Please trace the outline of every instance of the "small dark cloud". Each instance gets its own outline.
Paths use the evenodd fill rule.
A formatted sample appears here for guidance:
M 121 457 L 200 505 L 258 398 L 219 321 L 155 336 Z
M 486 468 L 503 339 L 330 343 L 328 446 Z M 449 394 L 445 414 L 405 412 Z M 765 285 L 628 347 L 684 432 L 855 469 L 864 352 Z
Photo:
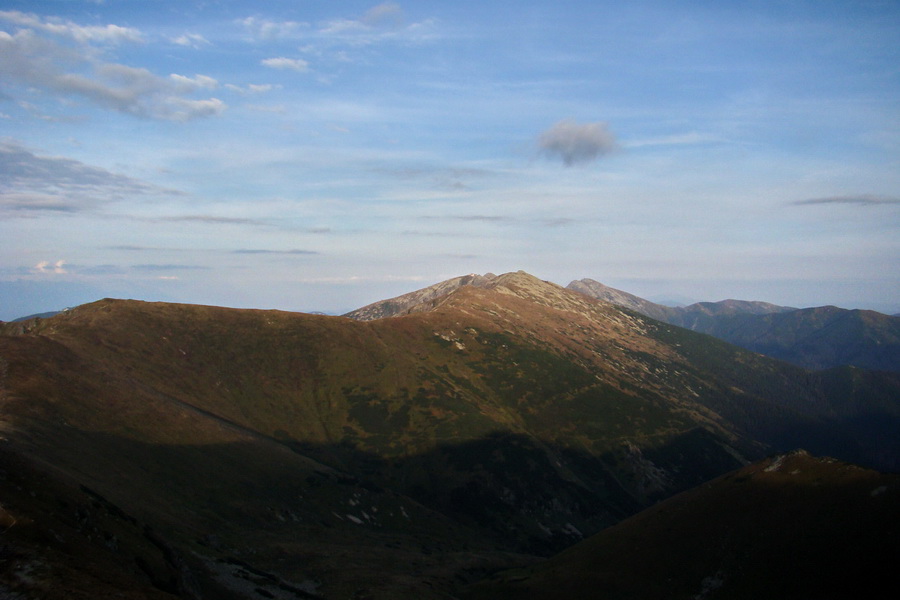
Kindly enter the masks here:
M 865 206 L 892 205 L 900 204 L 900 198 L 895 198 L 866 194 L 859 195 L 836 196 L 806 199 L 792 202 L 792 204 L 800 206 L 807 205 L 840 204 L 845 204 Z
M 245 254 L 268 255 L 315 255 L 320 253 L 314 251 L 299 249 L 282 250 L 262 249 L 239 249 L 232 252 L 235 254 Z
M 588 123 L 580 124 L 573 120 L 564 120 L 558 122 L 539 136 L 537 144 L 541 152 L 548 157 L 561 159 L 566 166 L 588 163 L 617 150 L 618 146 L 615 136 L 609 129 L 607 123 L 603 122 Z

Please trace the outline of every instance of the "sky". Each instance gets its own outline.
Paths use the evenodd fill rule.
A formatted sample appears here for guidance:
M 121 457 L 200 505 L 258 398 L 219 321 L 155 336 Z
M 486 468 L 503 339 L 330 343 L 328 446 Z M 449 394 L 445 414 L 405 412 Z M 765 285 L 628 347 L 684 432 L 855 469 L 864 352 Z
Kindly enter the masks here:
M 739 298 L 799 307 L 827 305 L 900 312 L 900 3 L 894 0 L 668 1 L 334 1 L 0 0 L 0 321 L 111 297 L 336 314 L 463 274 L 523 270 L 561 285 L 586 277 L 644 297 L 688 301 Z

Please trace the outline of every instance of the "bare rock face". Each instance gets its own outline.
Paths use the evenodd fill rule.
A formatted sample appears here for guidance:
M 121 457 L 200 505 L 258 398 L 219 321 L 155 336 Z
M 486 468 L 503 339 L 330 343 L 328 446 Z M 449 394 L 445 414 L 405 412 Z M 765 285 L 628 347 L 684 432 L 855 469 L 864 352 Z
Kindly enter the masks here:
M 370 321 L 378 319 L 399 316 L 416 312 L 420 312 L 432 308 L 432 302 L 464 286 L 486 287 L 497 278 L 492 272 L 484 275 L 470 274 L 450 279 L 416 291 L 393 298 L 376 302 L 347 313 L 344 316 L 361 321 Z

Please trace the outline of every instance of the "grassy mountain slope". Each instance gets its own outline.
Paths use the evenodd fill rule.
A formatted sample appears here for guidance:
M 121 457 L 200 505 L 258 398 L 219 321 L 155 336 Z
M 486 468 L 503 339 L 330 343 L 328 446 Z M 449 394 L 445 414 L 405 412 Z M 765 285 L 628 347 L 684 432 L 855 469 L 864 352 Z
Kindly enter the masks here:
M 900 319 L 872 311 L 839 309 L 830 305 L 775 314 L 757 315 L 734 315 L 717 319 L 702 331 L 752 350 L 813 369 L 821 369 L 844 365 L 851 365 L 870 369 L 900 371 Z
M 577 545 L 546 562 L 527 568 L 502 573 L 474 587 L 469 598 L 563 599 L 587 597 L 660 599 L 699 598 L 841 598 L 865 596 L 893 597 L 900 591 L 891 559 L 900 552 L 900 475 L 885 475 L 829 459 L 818 459 L 800 451 L 759 462 L 669 499 Z
M 578 294 L 519 272 L 493 278 L 488 287 L 460 286 L 405 317 L 364 322 L 338 317 L 104 299 L 47 319 L 3 325 L 0 347 L 0 452 L 10 464 L 2 504 L 16 522 L 5 537 L 24 536 L 16 551 L 30 557 L 26 520 L 55 547 L 64 525 L 106 560 L 125 556 L 137 579 L 164 592 L 189 597 L 193 589 L 240 597 L 250 581 L 266 594 L 436 598 L 489 570 L 546 556 L 661 499 L 693 486 L 774 449 L 801 446 L 879 466 L 896 465 L 900 452 L 891 434 L 898 421 L 899 377 L 850 369 L 815 374 Z M 10 481 L 47 480 L 35 493 L 45 499 L 31 506 Z M 80 526 L 70 507 L 94 506 Z M 11 587 L 24 579 L 14 570 L 4 574 Z M 119 540 L 117 552 L 108 548 L 109 535 Z

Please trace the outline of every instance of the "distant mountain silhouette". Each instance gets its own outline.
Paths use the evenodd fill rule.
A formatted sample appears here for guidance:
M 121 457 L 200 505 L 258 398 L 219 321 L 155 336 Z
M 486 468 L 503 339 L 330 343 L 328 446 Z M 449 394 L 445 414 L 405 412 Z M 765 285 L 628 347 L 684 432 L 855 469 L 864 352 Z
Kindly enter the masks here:
M 698 303 L 683 307 L 670 307 L 656 304 L 588 279 L 569 283 L 569 288 L 595 298 L 626 307 L 661 321 L 711 335 L 742 347 L 812 369 L 825 369 L 845 365 L 900 372 L 900 319 L 873 311 L 841 309 L 833 306 L 799 309 L 758 302 L 731 300 Z
M 49 318 L 54 316 L 64 311 L 48 311 L 50 312 L 45 312 L 26 316 L 15 319 L 10 322 L 22 322 L 37 318 Z

